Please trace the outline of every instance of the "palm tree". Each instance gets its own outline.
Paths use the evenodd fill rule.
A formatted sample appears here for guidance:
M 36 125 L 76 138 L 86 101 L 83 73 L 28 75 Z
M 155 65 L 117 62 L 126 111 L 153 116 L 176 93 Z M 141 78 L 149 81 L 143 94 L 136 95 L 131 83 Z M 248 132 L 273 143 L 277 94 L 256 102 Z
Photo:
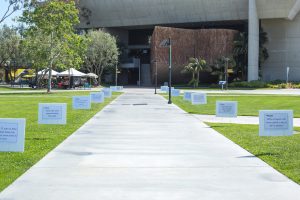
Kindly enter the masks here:
M 221 57 L 215 61 L 214 65 L 212 65 L 212 75 L 217 75 L 219 78 L 219 80 L 226 80 L 228 77 L 228 69 L 233 69 L 231 70 L 235 71 L 237 65 L 235 61 L 232 56 L 228 57 L 223 56 Z
M 260 42 L 259 43 L 259 65 L 261 66 L 262 63 L 269 58 L 268 50 L 267 49 L 264 45 L 267 43 L 268 43 L 268 37 L 266 32 L 261 28 L 260 30 L 259 37 Z
M 248 55 L 248 34 L 247 32 L 243 32 L 238 34 L 234 42 L 234 46 L 233 55 L 237 65 L 236 72 L 236 73 L 241 75 L 241 80 L 246 80 L 247 75 Z M 267 33 L 260 26 L 259 39 L 259 67 L 261 68 L 262 63 L 266 60 L 267 60 L 269 56 L 268 51 L 265 45 L 268 41 Z
M 184 67 L 184 71 L 192 74 L 192 78 L 190 82 L 189 83 L 191 86 L 192 84 L 194 88 L 198 87 L 199 83 L 200 76 L 200 72 L 201 72 L 205 71 L 210 72 L 211 70 L 210 66 L 208 66 L 205 60 L 206 59 L 198 58 L 190 58 L 189 60 L 189 64 Z
M 236 74 L 239 75 L 240 73 L 242 81 L 243 80 L 246 80 L 247 76 L 248 55 L 248 34 L 245 32 L 238 34 L 234 42 L 234 45 L 233 56 L 236 62 Z

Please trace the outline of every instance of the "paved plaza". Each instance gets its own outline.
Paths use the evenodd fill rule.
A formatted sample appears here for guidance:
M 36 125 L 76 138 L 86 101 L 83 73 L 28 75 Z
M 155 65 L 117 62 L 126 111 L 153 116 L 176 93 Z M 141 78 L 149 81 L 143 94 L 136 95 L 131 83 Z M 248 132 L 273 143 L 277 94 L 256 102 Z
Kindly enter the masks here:
M 296 200 L 300 195 L 300 186 L 275 170 L 271 167 L 209 127 L 194 116 L 186 113 L 174 105 L 168 105 L 165 99 L 159 95 L 154 95 L 152 90 L 127 89 L 124 94 L 96 115 L 55 149 L 0 194 L 0 200 L 157 200 L 198 200 L 214 200 L 218 199 L 227 200 Z

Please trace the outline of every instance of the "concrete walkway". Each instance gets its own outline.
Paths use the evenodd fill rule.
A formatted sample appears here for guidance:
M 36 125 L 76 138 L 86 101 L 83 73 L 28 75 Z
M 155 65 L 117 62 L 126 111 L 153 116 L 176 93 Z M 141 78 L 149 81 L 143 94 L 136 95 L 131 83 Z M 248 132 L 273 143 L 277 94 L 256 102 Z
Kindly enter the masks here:
M 151 93 L 128 91 L 88 122 L 64 142 L 0 194 L 0 200 L 199 200 L 294 200 L 300 197 L 300 186 L 287 178 L 263 162 L 207 126 L 192 115 L 187 114 L 173 105 L 167 105 L 165 100 L 159 95 L 155 96 Z
M 236 118 L 230 118 L 220 117 L 216 117 L 216 115 L 206 115 L 194 114 L 195 117 L 200 120 L 204 122 L 219 123 L 223 123 L 242 124 L 249 124 L 258 125 L 259 123 L 259 117 L 253 116 L 239 116 Z M 294 118 L 293 122 L 295 127 L 300 127 L 300 118 Z

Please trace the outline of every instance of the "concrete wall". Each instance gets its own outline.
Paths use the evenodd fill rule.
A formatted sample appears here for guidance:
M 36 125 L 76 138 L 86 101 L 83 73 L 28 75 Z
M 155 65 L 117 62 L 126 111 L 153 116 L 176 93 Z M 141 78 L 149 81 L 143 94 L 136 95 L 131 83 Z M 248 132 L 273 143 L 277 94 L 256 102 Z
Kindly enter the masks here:
M 262 20 L 262 26 L 268 34 L 269 41 L 267 45 L 268 50 L 270 55 L 269 59 L 264 63 L 262 69 L 263 79 L 267 81 L 279 79 L 282 80 L 286 80 L 286 67 L 289 66 L 290 68 L 290 80 L 296 81 L 300 81 L 300 15 L 298 14 L 296 18 L 292 21 L 284 19 L 276 19 Z
M 243 20 L 248 19 L 248 0 L 162 0 L 91 0 L 80 0 L 80 6 L 89 10 L 91 14 L 89 18 L 85 18 L 81 20 L 81 28 L 100 27 L 123 27 L 153 25 L 164 25 L 178 23 L 188 23 L 214 21 L 239 20 Z M 295 2 L 295 0 L 256 0 L 257 2 L 258 14 L 261 19 L 272 18 L 287 18 L 289 13 Z

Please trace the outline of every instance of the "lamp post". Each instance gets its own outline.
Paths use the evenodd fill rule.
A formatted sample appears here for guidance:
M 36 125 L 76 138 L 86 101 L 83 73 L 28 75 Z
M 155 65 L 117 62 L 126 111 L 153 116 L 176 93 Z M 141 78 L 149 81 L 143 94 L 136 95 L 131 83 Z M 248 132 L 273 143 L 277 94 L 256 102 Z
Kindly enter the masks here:
M 225 66 L 225 75 L 226 87 L 226 91 L 228 88 L 228 64 L 230 60 L 229 58 L 225 58 L 225 63 L 226 61 Z
M 157 94 L 157 81 L 158 77 L 157 66 L 157 62 L 155 59 L 153 62 L 155 65 L 155 93 L 153 94 Z
M 118 66 L 116 63 L 115 70 L 115 86 L 118 86 L 118 81 L 117 83 L 118 77 Z
M 287 70 L 287 75 L 286 82 L 288 85 L 289 80 L 289 76 L 290 68 L 288 65 Z
M 160 45 L 162 47 L 169 47 L 169 79 L 168 83 L 169 91 L 169 97 L 168 104 L 172 104 L 172 96 L 171 91 L 172 83 L 171 85 L 172 77 L 172 47 L 171 38 L 170 38 L 163 40 Z

